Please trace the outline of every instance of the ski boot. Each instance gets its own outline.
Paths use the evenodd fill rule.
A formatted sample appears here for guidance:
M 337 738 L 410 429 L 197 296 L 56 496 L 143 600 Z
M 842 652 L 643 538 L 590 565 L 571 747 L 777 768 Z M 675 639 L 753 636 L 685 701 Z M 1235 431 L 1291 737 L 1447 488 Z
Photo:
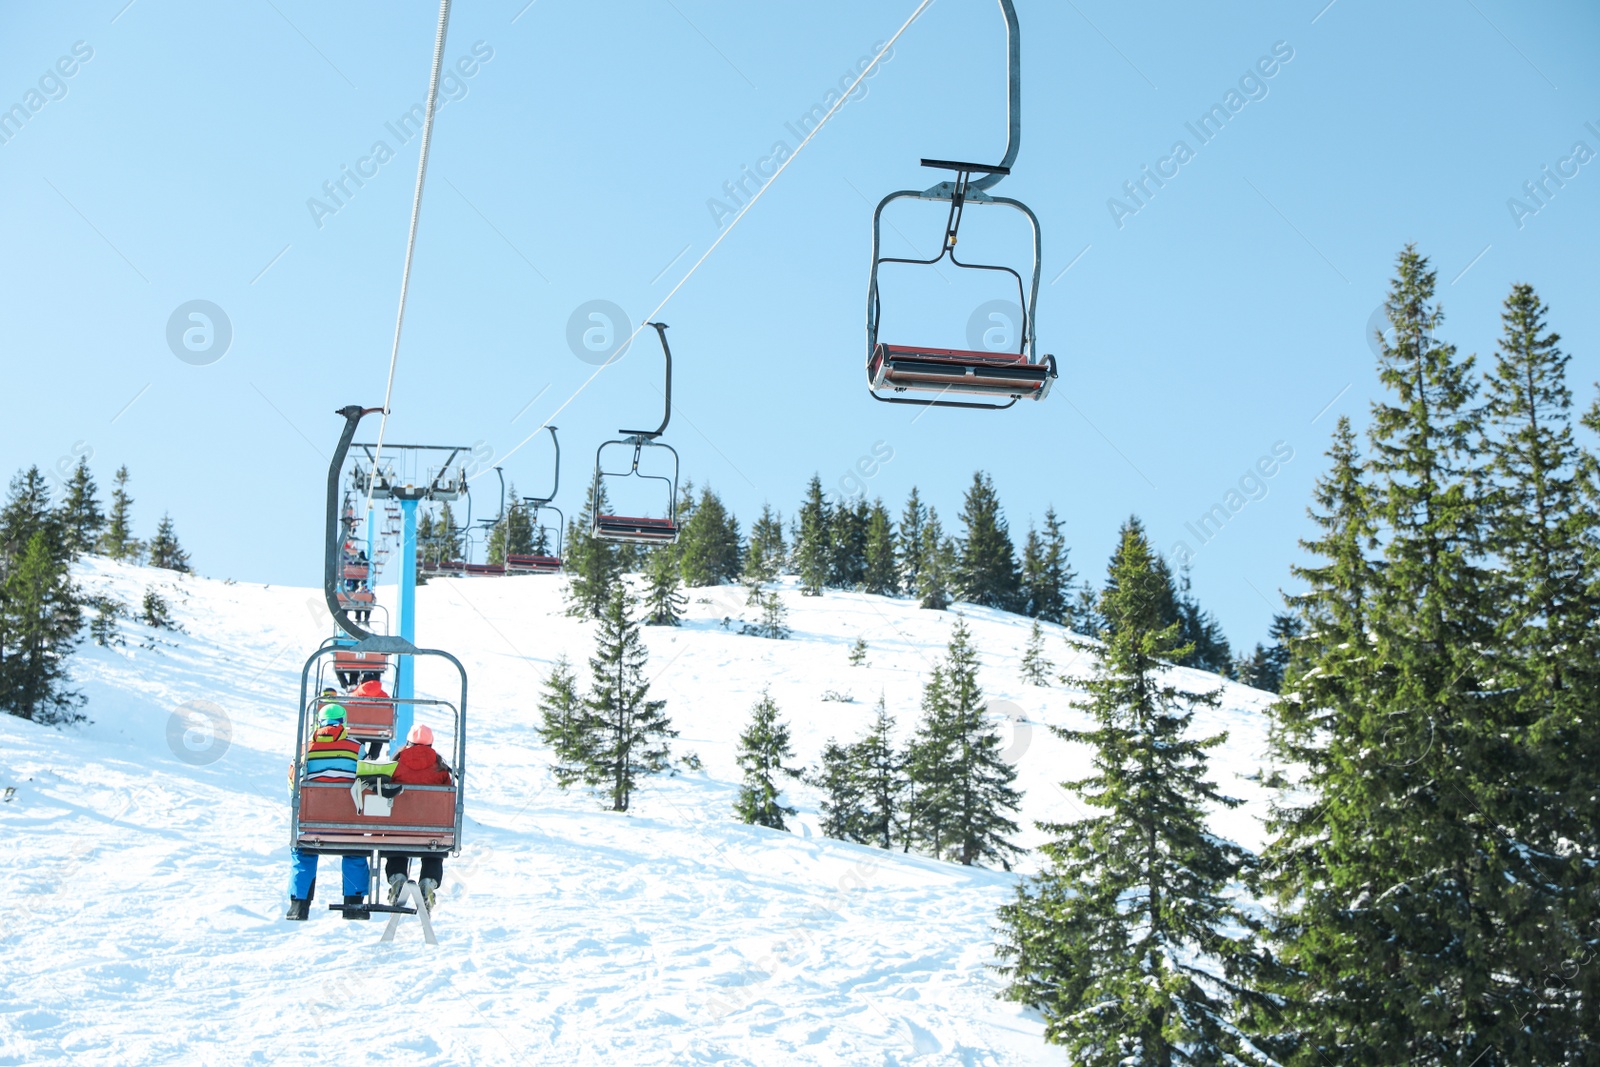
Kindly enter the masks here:
M 423 878 L 420 883 L 420 886 L 426 908 L 431 913 L 435 904 L 435 893 L 439 883 L 435 880 L 430 878 Z
M 347 920 L 370 920 L 370 914 L 364 910 L 355 910 L 365 903 L 364 895 L 345 895 L 344 900 L 345 909 L 342 916 Z
M 388 882 L 389 890 L 387 901 L 390 906 L 397 905 L 407 880 L 407 875 L 403 873 L 396 873 L 389 876 Z
M 288 910 L 285 915 L 285 919 L 291 921 L 306 921 L 309 916 L 309 907 L 310 901 L 306 899 L 291 899 Z

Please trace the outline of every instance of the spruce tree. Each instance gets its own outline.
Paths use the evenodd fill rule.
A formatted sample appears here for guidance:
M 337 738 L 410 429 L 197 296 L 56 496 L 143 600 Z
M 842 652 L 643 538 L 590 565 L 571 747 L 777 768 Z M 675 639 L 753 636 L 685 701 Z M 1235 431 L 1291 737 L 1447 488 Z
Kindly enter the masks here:
M 504 565 L 507 555 L 527 555 L 535 553 L 535 532 L 528 512 L 518 496 L 514 482 L 508 485 L 507 496 L 510 501 L 502 518 L 493 527 L 488 537 L 486 557 L 489 564 Z
M 1493 676 L 1498 584 L 1485 569 L 1486 509 L 1481 448 L 1483 425 L 1470 359 L 1436 337 L 1443 316 L 1435 299 L 1436 275 L 1412 246 L 1403 250 L 1385 307 L 1395 338 L 1380 340 L 1379 376 L 1396 401 L 1374 403 L 1367 491 L 1383 539 L 1377 565 L 1360 564 L 1361 631 L 1333 649 L 1319 618 L 1308 618 L 1308 659 L 1279 727 L 1298 738 L 1310 723 L 1327 723 L 1307 744 L 1309 777 L 1318 801 L 1316 816 L 1283 817 L 1274 856 L 1282 957 L 1296 975 L 1284 998 L 1298 1063 L 1322 1057 L 1343 1063 L 1502 1064 L 1559 1062 L 1543 1039 L 1508 1009 L 1527 989 L 1529 956 L 1544 948 L 1523 910 L 1540 877 L 1533 850 L 1493 813 L 1517 764 L 1514 703 Z M 1321 588 L 1312 608 L 1349 615 L 1348 590 Z M 1354 564 L 1334 569 L 1336 582 L 1352 585 Z
M 867 666 L 868 645 L 864 637 L 858 637 L 851 649 L 848 658 L 850 666 Z
M 864 567 L 861 585 L 864 592 L 877 595 L 890 596 L 899 592 L 894 530 L 891 518 L 881 499 L 875 499 L 868 514 L 864 550 Z
M 81 695 L 67 687 L 68 661 L 77 644 L 81 620 L 80 605 L 59 543 L 53 543 L 49 529 L 35 528 L 20 553 L 2 560 L 0 591 L 0 707 L 10 714 L 44 724 L 61 724 L 80 720 Z M 13 504 L 17 486 L 13 483 Z
M 1043 631 L 1039 622 L 1036 618 L 1033 623 L 1020 665 L 1020 672 L 1024 681 L 1033 686 L 1046 687 L 1050 685 L 1049 676 L 1054 667 L 1045 652 Z
M 782 573 L 787 564 L 787 554 L 781 514 L 774 511 L 769 504 L 763 504 L 762 513 L 752 525 L 743 559 L 743 582 L 753 588 L 774 580 Z
M 648 656 L 631 613 L 632 605 L 624 582 L 614 582 L 597 630 L 595 654 L 590 658 L 591 682 L 584 704 L 582 761 L 585 781 L 608 797 L 613 811 L 626 812 L 642 778 L 666 769 L 669 761 L 668 739 L 677 735 L 665 713 L 666 701 L 649 699 L 649 683 L 644 672 Z
M 585 712 L 585 707 L 571 663 L 564 655 L 557 659 L 544 681 L 538 705 L 540 723 L 537 729 L 541 739 L 551 750 L 553 776 L 560 787 L 565 789 L 585 778 L 586 755 L 592 747 L 593 740 L 586 732 L 592 725 Z
M 753 708 L 751 721 L 739 738 L 736 761 L 745 775 L 734 805 L 735 813 L 744 823 L 785 830 L 784 816 L 796 814 L 797 809 L 781 804 L 780 777 L 800 777 L 800 772 L 784 763 L 793 758 L 788 725 L 778 720 L 779 710 L 769 693 L 764 692 Z
M 870 510 L 864 498 L 858 498 L 851 504 L 840 503 L 834 509 L 829 529 L 830 539 L 830 560 L 829 585 L 843 589 L 858 589 L 864 584 L 867 566 L 867 547 L 869 532 Z
M 823 494 L 820 477 L 814 474 L 808 485 L 806 498 L 798 513 L 799 528 L 793 541 L 795 566 L 799 577 L 802 596 L 820 596 L 827 585 L 833 569 L 831 528 L 833 517 L 833 510 Z
M 464 559 L 464 547 L 461 538 L 465 528 L 458 525 L 450 503 L 445 501 L 435 521 L 433 530 L 434 558 L 442 562 L 457 561 Z
M 143 544 L 133 535 L 131 509 L 134 501 L 127 491 L 129 473 L 126 465 L 119 467 L 115 475 L 110 509 L 99 545 L 101 553 L 112 559 L 137 562 L 142 558 Z
M 1524 1053 L 1544 1060 L 1560 1048 L 1576 1063 L 1600 1059 L 1600 977 L 1557 969 L 1567 988 L 1550 989 L 1549 961 L 1593 958 L 1600 941 L 1600 826 L 1600 778 L 1593 755 L 1600 750 L 1594 710 L 1600 703 L 1600 583 L 1594 550 L 1600 543 L 1600 517 L 1584 492 L 1585 470 L 1594 468 L 1572 437 L 1566 355 L 1546 323 L 1547 308 L 1530 285 L 1516 284 L 1505 302 L 1496 363 L 1487 377 L 1488 458 L 1490 471 L 1488 545 L 1498 564 L 1493 599 L 1498 622 L 1493 677 L 1504 696 L 1510 746 L 1498 784 L 1486 776 L 1483 805 L 1524 849 L 1535 878 L 1518 910 L 1506 916 L 1504 949 L 1523 985 L 1511 998 L 1522 1006 L 1520 1017 L 1547 1042 Z
M 736 518 L 725 507 L 715 492 L 707 487 L 702 489 L 700 496 L 687 522 L 682 525 L 678 548 L 680 572 L 685 586 L 698 587 L 726 584 L 738 579 L 740 572 L 740 535 Z
M 862 798 L 863 811 L 860 826 L 861 839 L 887 849 L 892 848 L 902 814 L 901 804 L 907 787 L 904 775 L 905 760 L 895 747 L 893 739 L 894 719 L 888 714 L 884 697 L 880 694 L 873 722 L 865 736 L 850 748 L 853 775 Z
M 676 554 L 670 546 L 656 546 L 648 556 L 648 584 L 645 601 L 646 625 L 679 626 L 681 621 L 683 608 L 688 600 L 679 591 L 679 574 Z
M 59 521 L 63 529 L 67 550 L 73 558 L 94 550 L 106 523 L 98 498 L 98 489 L 85 458 L 80 457 L 59 509 Z
M 778 590 L 773 590 L 756 594 L 755 604 L 761 608 L 761 616 L 757 623 L 744 625 L 740 633 L 772 639 L 781 640 L 789 638 L 791 633 L 787 623 L 787 608 Z
M 574 617 L 600 619 L 621 585 L 622 565 L 614 545 L 593 535 L 592 518 L 598 508 L 603 515 L 609 508 L 605 485 L 590 485 L 582 516 L 570 523 L 566 540 L 567 558 L 564 562 L 564 570 L 570 577 L 567 593 L 567 613 Z
M 1007 610 L 1016 609 L 1019 599 L 1019 580 L 1014 552 L 1007 526 L 991 477 L 981 471 L 975 473 L 972 485 L 968 489 L 960 517 L 965 527 L 954 577 L 957 598 L 976 604 Z
M 173 521 L 168 513 L 163 513 L 156 535 L 150 542 L 148 548 L 148 561 L 150 566 L 182 573 L 190 573 L 189 557 L 178 541 Z
M 913 486 L 904 507 L 896 536 L 900 586 L 912 595 L 919 595 L 923 539 L 922 530 L 928 516 L 927 508 L 921 501 L 917 488 Z
M 1069 564 L 1069 555 L 1060 521 L 1052 506 L 1045 514 L 1044 532 L 1040 534 L 1030 526 L 1024 545 L 1020 574 L 1018 609 L 1024 614 L 1045 621 L 1064 625 L 1068 622 L 1070 610 L 1069 598 L 1076 576 Z
M 122 604 L 110 596 L 97 596 L 87 603 L 94 608 L 94 615 L 90 622 L 90 636 L 96 645 L 102 647 L 124 646 L 125 642 L 121 632 L 119 622 L 125 613 Z
M 1231 650 L 1219 624 L 1211 614 L 1201 606 L 1192 591 L 1187 568 L 1182 575 L 1177 594 L 1177 603 L 1180 643 L 1189 648 L 1180 665 L 1227 675 L 1234 665 Z
M 819 766 L 809 777 L 808 782 L 824 794 L 820 804 L 821 830 L 824 835 L 834 839 L 860 843 L 866 840 L 863 834 L 863 825 L 866 820 L 862 791 L 858 783 L 850 749 L 829 738 L 823 749 Z
M 916 789 L 917 805 L 911 816 L 911 831 L 927 853 L 969 866 L 986 861 L 997 861 L 1007 869 L 1020 850 L 1007 838 L 1018 828 L 1006 815 L 1020 807 L 1020 794 L 1012 787 L 1017 771 L 1001 757 L 1001 740 L 986 719 L 986 708 L 977 677 L 977 654 L 964 621 L 958 617 L 943 662 L 935 667 L 923 693 L 923 718 L 912 741 L 907 770 Z
M 19 561 L 26 553 L 34 534 L 42 534 L 53 559 L 64 562 L 70 558 L 68 533 L 60 515 L 52 506 L 48 482 L 36 465 L 13 476 L 4 507 L 0 511 L 0 578 L 4 578 L 6 561 Z
M 1066 740 L 1094 747 L 1093 775 L 1063 785 L 1098 812 L 1074 824 L 1039 824 L 1053 839 L 1043 847 L 1044 865 L 1000 912 L 1006 995 L 1043 1013 L 1047 1040 L 1065 1046 L 1072 1063 L 1093 1067 L 1132 1064 L 1238 1065 L 1247 1051 L 1230 1022 L 1236 1003 L 1260 1001 L 1251 984 L 1256 958 L 1238 934 L 1253 922 L 1227 896 L 1251 865 L 1249 853 L 1207 832 L 1206 806 L 1237 807 L 1208 780 L 1206 751 L 1225 740 L 1221 735 L 1199 740 L 1188 735 L 1196 707 L 1215 706 L 1216 695 L 1187 692 L 1164 681 L 1166 663 L 1182 658 L 1177 624 L 1164 624 L 1159 614 L 1161 575 L 1142 529 L 1125 524 L 1101 610 L 1114 625 L 1094 678 L 1082 680 L 1094 729 L 1051 728 Z
M 916 591 L 921 608 L 933 610 L 946 610 L 951 601 L 951 584 L 956 563 L 956 548 L 953 540 L 945 535 L 936 510 L 930 506 L 926 520 L 922 525 L 922 542 L 920 567 Z

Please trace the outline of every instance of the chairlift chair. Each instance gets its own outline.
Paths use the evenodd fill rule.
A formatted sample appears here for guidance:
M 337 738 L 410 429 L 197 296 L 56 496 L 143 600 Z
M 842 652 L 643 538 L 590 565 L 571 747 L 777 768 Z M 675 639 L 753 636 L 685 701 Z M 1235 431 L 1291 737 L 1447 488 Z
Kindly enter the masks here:
M 555 545 L 554 553 L 507 554 L 505 564 L 507 573 L 559 573 L 563 567 L 565 518 L 563 513 L 551 503 L 559 490 L 560 468 L 560 448 L 556 426 L 548 425 L 554 447 L 554 476 L 552 489 L 547 495 L 522 497 L 522 502 L 528 513 L 529 524 L 534 530 L 546 534 L 544 540 L 548 549 L 549 539 L 548 534 L 553 528 Z M 554 512 L 558 521 L 553 527 L 541 522 L 540 513 L 545 510 Z
M 1020 33 L 1013 0 L 998 0 L 1008 29 L 1008 140 L 1005 155 L 998 165 L 923 158 L 921 166 L 954 172 L 955 178 L 921 191 L 901 189 L 881 199 L 873 213 L 872 254 L 867 305 L 867 383 L 872 397 L 883 402 L 998 410 L 1011 407 L 1020 399 L 1043 400 L 1058 375 L 1055 357 L 1036 353 L 1035 320 L 1042 259 L 1039 221 L 1023 202 L 987 192 L 1009 174 L 1020 147 Z M 881 302 L 878 267 L 884 263 L 934 265 L 947 258 L 957 268 L 1003 273 L 1015 280 L 1022 316 L 1016 353 L 889 344 L 880 340 Z M 1011 266 L 963 262 L 956 256 L 958 233 L 967 204 L 1009 206 L 1025 215 L 1033 235 L 1033 259 L 1029 280 Z M 885 207 L 900 198 L 947 202 L 950 207 L 939 254 L 927 259 L 883 256 L 880 225 Z M 900 395 L 910 392 L 937 393 L 931 401 Z M 985 398 L 978 400 L 943 399 L 947 396 Z
M 671 354 L 665 335 L 667 325 L 663 323 L 647 323 L 657 331 L 665 358 L 664 414 L 661 424 L 653 431 L 620 429 L 618 433 L 625 435 L 622 439 L 604 442 L 597 450 L 592 499 L 598 502 L 604 478 L 636 477 L 642 480 L 662 482 L 668 491 L 664 517 L 630 516 L 599 513 L 597 506 L 590 525 L 593 536 L 604 541 L 644 544 L 668 544 L 676 542 L 679 532 L 676 516 L 678 489 L 679 457 L 672 447 L 658 440 L 667 428 L 671 413 Z M 639 471 L 640 460 L 646 448 L 662 450 L 671 456 L 672 476 L 645 474 Z M 629 471 L 606 471 L 603 461 L 605 450 L 632 447 L 632 456 Z

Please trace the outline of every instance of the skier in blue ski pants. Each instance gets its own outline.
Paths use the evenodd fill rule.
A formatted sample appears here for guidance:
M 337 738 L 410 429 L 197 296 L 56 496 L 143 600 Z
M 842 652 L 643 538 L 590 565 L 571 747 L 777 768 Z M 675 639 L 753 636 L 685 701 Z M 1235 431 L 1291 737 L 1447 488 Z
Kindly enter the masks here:
M 309 902 L 317 873 L 319 854 L 291 849 L 292 866 L 290 894 L 291 900 Z M 346 854 L 341 857 L 343 893 L 346 897 L 355 896 L 364 897 L 368 891 L 369 873 L 366 857 L 358 854 Z
M 321 725 L 314 733 L 306 751 L 305 774 L 307 781 L 344 783 L 355 780 L 361 745 L 347 735 L 345 708 L 331 702 L 320 710 Z M 294 921 L 307 920 L 319 859 L 318 853 L 291 849 L 292 865 L 289 909 L 285 918 Z M 362 903 L 369 888 L 369 871 L 364 855 L 357 853 L 341 855 L 344 904 L 348 906 Z M 345 910 L 345 919 L 368 919 L 366 911 Z M 294 764 L 290 764 L 290 780 L 293 785 Z

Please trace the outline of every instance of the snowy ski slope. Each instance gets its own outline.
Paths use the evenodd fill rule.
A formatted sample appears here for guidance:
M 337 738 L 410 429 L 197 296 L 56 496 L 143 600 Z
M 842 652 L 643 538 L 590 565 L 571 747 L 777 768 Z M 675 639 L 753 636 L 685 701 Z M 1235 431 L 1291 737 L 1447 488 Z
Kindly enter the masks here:
M 787 589 L 792 640 L 739 636 L 743 589 L 692 590 L 685 627 L 645 630 L 655 687 L 680 731 L 675 754 L 698 753 L 705 769 L 649 781 L 628 816 L 550 784 L 534 726 L 539 681 L 563 651 L 586 679 L 591 627 L 562 616 L 560 577 L 438 580 L 419 590 L 419 642 L 456 652 L 471 672 L 467 817 L 463 855 L 449 862 L 434 922 L 441 944 L 427 948 L 413 919 L 390 946 L 378 944 L 382 923 L 348 923 L 326 910 L 337 865 L 325 862 L 310 923 L 282 922 L 288 871 L 287 779 L 300 663 L 328 631 L 326 611 L 314 590 L 248 586 L 90 560 L 77 573 L 86 588 L 136 605 L 150 584 L 166 594 L 184 634 L 126 624 L 127 648 L 84 647 L 74 666 L 93 724 L 56 731 L 0 715 L 0 787 L 16 787 L 0 817 L 14 872 L 6 894 L 0 1022 L 0 1064 L 688 1064 L 1009 1065 L 1062 1063 L 1031 1013 L 995 999 L 991 922 L 1018 877 L 827 840 L 818 834 L 815 792 L 797 784 L 789 798 L 802 811 L 789 834 L 740 825 L 729 816 L 737 784 L 733 747 L 753 701 L 768 686 L 792 728 L 799 762 L 814 763 L 826 738 L 855 739 L 882 691 L 904 734 L 915 724 L 922 679 L 942 652 L 954 614 L 918 610 L 913 603 L 839 592 L 812 600 Z M 1023 844 L 1037 844 L 1033 819 L 1070 820 L 1079 809 L 1054 783 L 1083 774 L 1088 753 L 1050 735 L 1047 725 L 1086 723 L 1063 689 L 1026 687 L 1016 673 L 1028 621 L 964 607 L 983 661 L 982 682 L 1026 793 Z M 1203 731 L 1230 731 L 1212 766 L 1218 783 L 1250 803 L 1215 820 L 1216 831 L 1258 846 L 1265 796 L 1247 777 L 1263 764 L 1267 694 L 1228 684 L 1222 708 L 1201 718 Z M 227 725 L 208 736 L 175 711 L 202 700 L 221 710 Z M 1048 649 L 1058 668 L 1082 673 L 1088 666 L 1053 629 Z M 847 649 L 861 635 L 870 643 L 869 667 L 849 667 Z M 1185 671 L 1203 689 L 1217 679 Z M 423 671 L 421 690 L 444 680 Z

